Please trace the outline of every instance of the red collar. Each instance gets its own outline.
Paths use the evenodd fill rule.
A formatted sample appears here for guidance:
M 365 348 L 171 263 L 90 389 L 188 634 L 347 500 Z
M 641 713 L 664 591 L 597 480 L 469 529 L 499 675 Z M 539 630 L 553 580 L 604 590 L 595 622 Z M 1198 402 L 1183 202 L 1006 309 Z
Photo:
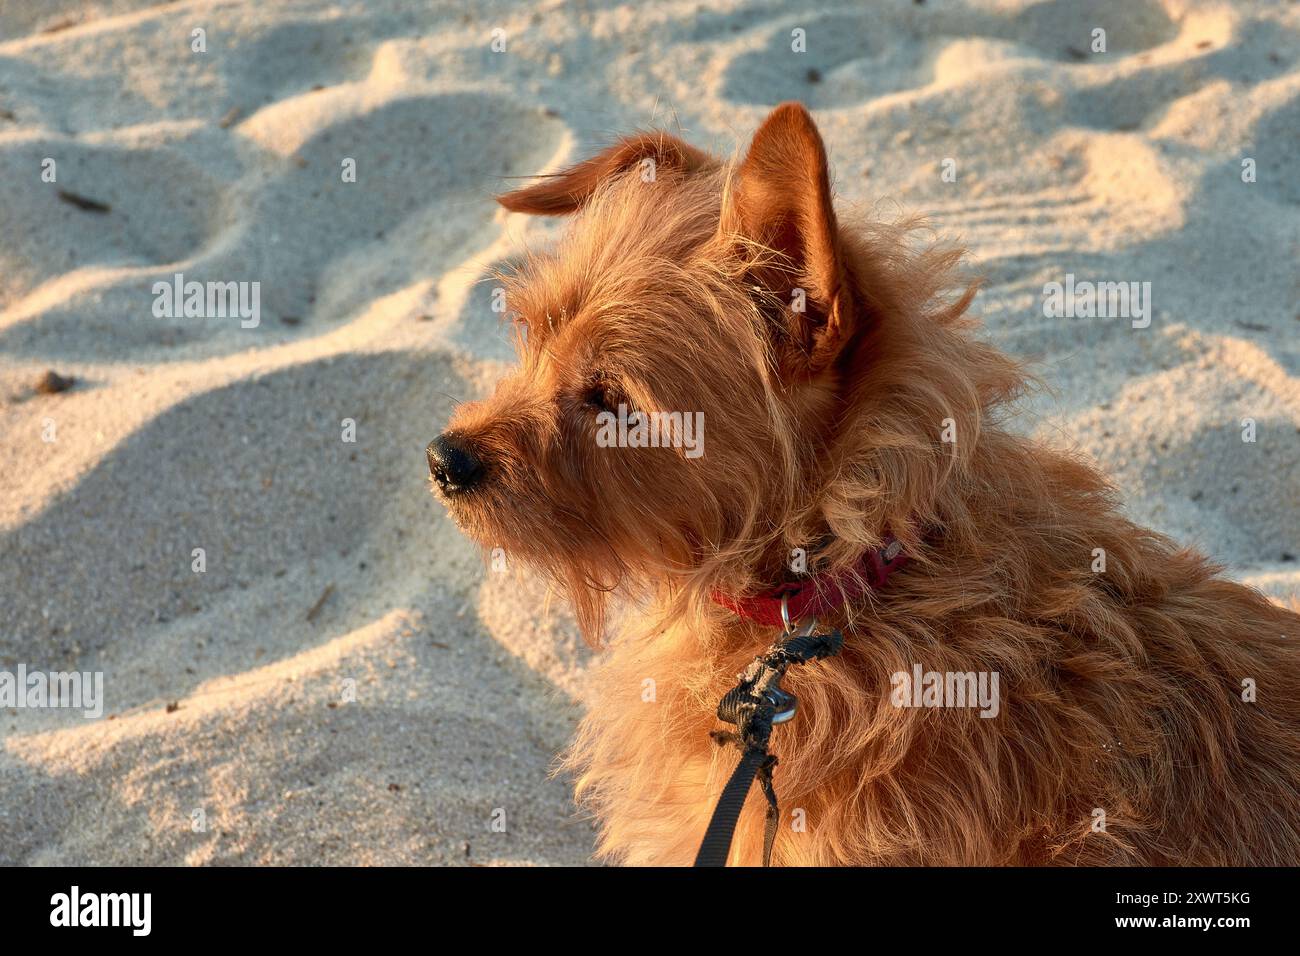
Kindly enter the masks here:
M 782 602 L 784 597 L 791 624 L 810 617 L 824 617 L 870 590 L 882 588 L 892 573 L 906 564 L 909 558 L 898 540 L 887 534 L 881 547 L 866 553 L 850 568 L 837 572 L 826 572 L 794 582 L 787 582 L 746 597 L 734 597 L 715 590 L 712 596 L 714 601 L 740 616 L 763 626 L 783 627 Z

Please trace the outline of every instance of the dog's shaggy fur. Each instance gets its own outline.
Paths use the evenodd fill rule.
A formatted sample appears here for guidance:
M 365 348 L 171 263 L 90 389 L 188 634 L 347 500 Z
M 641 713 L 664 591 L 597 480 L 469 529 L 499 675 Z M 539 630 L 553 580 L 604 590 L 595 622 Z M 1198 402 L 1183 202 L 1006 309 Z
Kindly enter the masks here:
M 742 162 L 724 163 L 664 133 L 631 137 L 577 167 L 500 198 L 509 210 L 576 217 L 556 252 L 531 256 L 508 281 L 507 301 L 521 323 L 521 366 L 487 400 L 458 408 L 449 430 L 483 462 L 484 481 L 445 498 L 461 526 L 487 547 L 501 546 L 550 574 L 573 601 L 585 632 L 601 635 L 607 596 L 622 593 L 636 618 L 608 646 L 593 676 L 589 709 L 567 758 L 580 796 L 601 819 L 601 853 L 627 863 L 690 863 L 737 752 L 712 743 L 716 704 L 748 662 L 778 637 L 711 602 L 714 589 L 741 594 L 784 580 L 791 549 L 807 548 L 816 570 L 848 568 L 892 530 L 913 558 L 887 585 L 825 622 L 847 635 L 840 656 L 791 670 L 784 685 L 799 697 L 799 715 L 772 736 L 784 819 L 774 864 L 1300 864 L 1300 617 L 1225 579 L 1204 558 L 1122 518 L 1106 480 L 1087 462 L 999 428 L 998 409 L 1023 387 L 1018 366 L 970 333 L 971 288 L 953 290 L 957 250 L 916 246 L 903 226 L 836 223 L 822 141 L 804 108 L 787 103 L 764 122 Z M 704 412 L 704 456 L 689 460 L 680 449 L 599 449 L 593 417 L 621 401 L 634 408 Z M 966 708 L 899 708 L 890 703 L 891 673 L 924 670 L 999 673 L 1003 701 L 995 719 Z M 740 819 L 730 861 L 754 865 L 761 857 L 764 801 L 753 795 Z M 806 292 L 805 312 L 790 308 L 795 288 Z M 1105 571 L 1094 572 L 1095 549 L 1104 549 Z M 798 809 L 807 828 L 789 826 Z

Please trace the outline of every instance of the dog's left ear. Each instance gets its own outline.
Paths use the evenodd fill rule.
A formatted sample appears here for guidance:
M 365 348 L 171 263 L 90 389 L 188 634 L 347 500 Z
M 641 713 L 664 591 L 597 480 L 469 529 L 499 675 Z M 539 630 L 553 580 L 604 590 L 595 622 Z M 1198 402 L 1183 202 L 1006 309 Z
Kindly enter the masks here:
M 760 126 L 736 175 L 722 228 L 743 241 L 738 253 L 754 262 L 747 277 L 763 294 L 767 308 L 794 346 L 798 361 L 810 375 L 824 368 L 837 356 L 853 332 L 855 309 L 832 203 L 827 158 L 823 141 L 809 113 L 800 103 L 790 102 L 778 106 Z
M 544 215 L 563 215 L 572 213 L 581 207 L 605 180 L 639 166 L 646 169 L 649 162 L 654 173 L 646 181 L 653 181 L 660 171 L 675 171 L 689 173 L 720 165 L 714 157 L 665 132 L 643 132 L 622 139 L 591 158 L 557 173 L 544 177 L 542 182 L 497 196 L 497 201 L 510 211 Z

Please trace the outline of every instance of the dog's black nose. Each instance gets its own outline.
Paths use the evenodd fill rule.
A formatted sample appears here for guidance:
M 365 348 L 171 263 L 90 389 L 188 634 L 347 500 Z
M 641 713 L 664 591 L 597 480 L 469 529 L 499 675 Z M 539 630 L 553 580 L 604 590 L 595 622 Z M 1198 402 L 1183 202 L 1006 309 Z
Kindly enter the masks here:
M 428 444 L 426 453 L 431 475 L 444 492 L 457 492 L 470 489 L 482 479 L 483 465 L 465 440 L 453 434 L 443 433 Z

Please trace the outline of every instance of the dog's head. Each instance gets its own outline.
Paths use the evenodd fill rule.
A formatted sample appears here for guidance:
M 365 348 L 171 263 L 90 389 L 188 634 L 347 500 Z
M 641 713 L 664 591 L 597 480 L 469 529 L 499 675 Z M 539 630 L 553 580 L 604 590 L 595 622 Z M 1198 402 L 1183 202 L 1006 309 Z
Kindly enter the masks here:
M 603 594 L 632 581 L 703 581 L 710 571 L 752 565 L 762 551 L 783 555 L 792 512 L 808 508 L 818 489 L 818 471 L 842 414 L 848 357 L 867 322 L 832 206 L 826 151 L 810 115 L 796 103 L 777 107 L 758 130 L 742 160 L 729 165 L 665 133 L 634 135 L 570 169 L 498 199 L 510 211 L 573 217 L 556 250 L 529 258 L 503 282 L 507 307 L 518 326 L 519 367 L 485 400 L 463 405 L 427 451 L 435 488 L 461 527 L 474 539 L 551 573 L 568 591 L 587 633 L 598 632 Z

